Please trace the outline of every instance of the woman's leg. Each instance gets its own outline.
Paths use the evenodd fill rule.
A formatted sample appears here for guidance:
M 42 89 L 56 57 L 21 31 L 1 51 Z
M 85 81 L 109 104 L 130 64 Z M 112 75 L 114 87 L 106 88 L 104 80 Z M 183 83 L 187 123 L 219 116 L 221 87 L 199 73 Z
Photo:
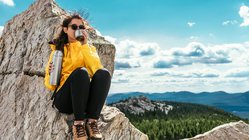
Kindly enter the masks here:
M 86 123 L 86 131 L 90 139 L 101 140 L 103 137 L 98 127 L 97 121 L 99 118 L 101 111 L 106 99 L 107 95 L 109 91 L 111 80 L 111 76 L 107 69 L 100 69 L 96 71 L 92 78 L 92 80 L 90 84 L 90 92 L 88 100 L 87 108 L 86 112 L 87 114 L 86 115 L 88 119 Z
M 65 82 L 61 89 L 57 92 L 59 92 L 55 98 L 55 106 L 60 112 L 69 114 L 74 113 L 75 118 L 76 122 L 77 120 L 80 121 L 84 120 L 86 118 L 85 114 L 86 108 L 89 92 L 90 83 L 90 79 L 87 71 L 86 68 L 78 68 L 73 71 Z
M 90 81 L 89 75 L 86 69 L 87 68 L 80 68 L 75 74 L 72 78 L 71 87 L 72 104 L 75 118 L 75 120 L 82 120 L 85 118 L 86 118 L 85 112 L 86 110 L 89 93 Z
M 106 69 L 100 69 L 96 71 L 92 78 L 92 80 L 90 84 L 90 92 L 87 105 L 86 114 L 87 112 L 86 117 L 92 119 L 99 119 L 100 114 L 104 104 L 109 91 L 110 86 L 111 82 L 111 76 L 108 70 Z
M 70 115 L 73 111 L 75 118 L 74 123 L 72 126 L 73 139 L 80 139 L 84 140 L 88 138 L 87 133 L 85 127 L 85 117 L 86 119 L 85 112 L 88 98 L 90 85 L 90 79 L 87 71 L 86 68 L 77 68 L 71 73 L 60 90 L 57 92 L 59 92 L 55 98 L 55 107 L 61 112 L 66 113 L 70 113 Z
M 71 92 L 70 81 L 71 83 L 70 77 L 73 75 L 70 75 L 63 85 L 59 90 L 57 94 L 54 99 L 54 104 L 55 108 L 57 108 L 60 113 L 71 114 L 73 113 L 72 103 Z

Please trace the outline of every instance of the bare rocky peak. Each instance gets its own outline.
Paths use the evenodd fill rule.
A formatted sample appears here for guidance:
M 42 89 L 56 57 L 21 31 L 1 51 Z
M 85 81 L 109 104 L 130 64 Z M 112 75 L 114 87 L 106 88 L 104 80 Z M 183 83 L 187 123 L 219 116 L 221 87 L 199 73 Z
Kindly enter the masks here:
M 118 108 L 123 111 L 127 111 L 133 114 L 137 114 L 144 113 L 147 111 L 151 111 L 160 110 L 166 114 L 171 110 L 173 109 L 173 106 L 165 104 L 165 103 L 158 101 L 152 101 L 146 97 L 141 95 L 136 97 L 131 97 L 127 99 L 120 101 L 116 103 L 110 105 Z

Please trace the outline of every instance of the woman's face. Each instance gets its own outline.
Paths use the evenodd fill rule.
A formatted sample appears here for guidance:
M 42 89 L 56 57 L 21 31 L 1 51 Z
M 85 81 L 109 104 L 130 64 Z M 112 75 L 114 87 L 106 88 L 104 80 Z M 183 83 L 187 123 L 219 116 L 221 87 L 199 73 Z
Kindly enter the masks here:
M 77 28 L 78 30 L 80 25 L 83 26 L 84 26 L 82 20 L 78 19 L 72 19 L 72 20 L 69 24 L 67 28 L 65 26 L 64 28 L 64 32 L 67 33 L 69 42 L 73 42 L 77 41 L 75 37 L 75 30 L 72 29 L 72 25 L 77 25 L 78 27 Z

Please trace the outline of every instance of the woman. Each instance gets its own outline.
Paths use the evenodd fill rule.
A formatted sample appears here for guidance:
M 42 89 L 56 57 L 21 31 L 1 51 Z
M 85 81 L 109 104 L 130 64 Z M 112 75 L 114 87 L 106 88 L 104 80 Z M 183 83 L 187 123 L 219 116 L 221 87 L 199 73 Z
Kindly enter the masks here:
M 56 95 L 54 99 L 54 105 L 58 110 L 59 112 L 69 114 L 74 114 L 75 118 L 73 125 L 73 134 L 74 140 L 85 140 L 88 138 L 97 140 L 102 139 L 102 135 L 98 127 L 97 122 L 109 91 L 111 80 L 111 76 L 108 70 L 103 67 L 102 65 L 95 47 L 88 44 L 87 40 L 88 36 L 85 30 L 88 26 L 89 27 L 83 18 L 76 14 L 68 17 L 63 21 L 62 25 L 62 29 L 58 37 L 49 43 L 52 50 L 50 55 L 49 60 L 46 66 L 46 73 L 44 81 L 46 87 L 50 90 L 55 91 L 56 89 Z M 62 50 L 63 54 L 62 67 L 60 83 L 57 90 L 55 85 L 50 85 L 49 81 L 50 77 L 50 73 L 53 69 L 52 64 L 52 57 L 55 50 Z M 83 33 L 84 37 L 83 41 L 76 40 L 75 35 L 75 31 L 80 28 Z

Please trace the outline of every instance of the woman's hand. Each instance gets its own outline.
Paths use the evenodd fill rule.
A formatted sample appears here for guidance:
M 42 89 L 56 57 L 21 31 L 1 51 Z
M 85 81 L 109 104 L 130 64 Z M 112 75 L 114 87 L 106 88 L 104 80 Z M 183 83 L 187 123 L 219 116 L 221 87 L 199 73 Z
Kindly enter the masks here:
M 88 39 L 88 35 L 86 31 L 87 30 L 82 30 L 82 31 L 84 38 L 83 42 L 81 42 L 82 44 L 83 45 L 87 43 Z
M 53 69 L 53 63 L 51 61 L 49 64 L 49 76 L 52 71 Z

